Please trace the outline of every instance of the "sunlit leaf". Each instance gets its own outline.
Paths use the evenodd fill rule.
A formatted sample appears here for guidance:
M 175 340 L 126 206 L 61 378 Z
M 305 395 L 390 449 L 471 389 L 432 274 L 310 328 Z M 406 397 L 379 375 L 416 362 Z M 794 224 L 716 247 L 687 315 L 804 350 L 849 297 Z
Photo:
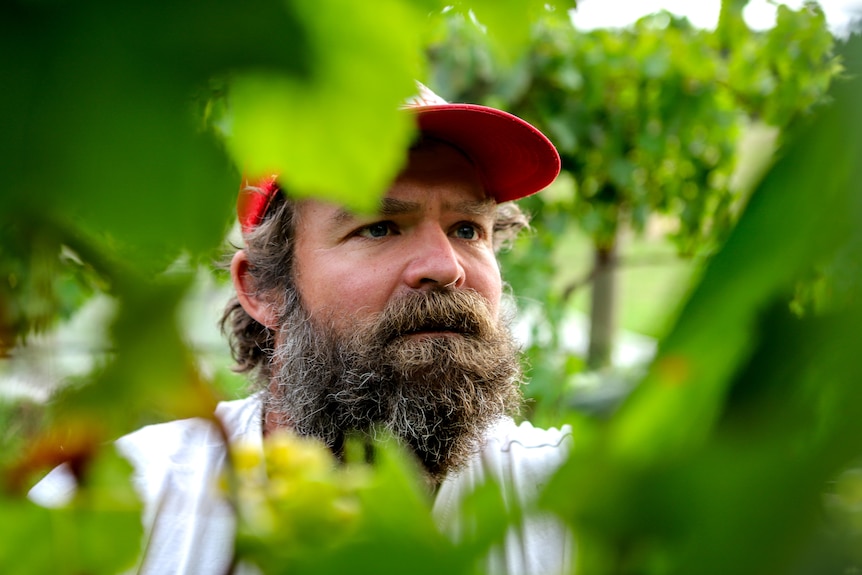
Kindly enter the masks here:
M 238 163 L 250 178 L 276 173 L 290 194 L 300 197 L 314 196 L 341 203 L 359 211 L 375 210 L 389 182 L 404 161 L 403 153 L 415 129 L 410 116 L 397 110 L 415 91 L 414 81 L 421 75 L 419 60 L 421 47 L 413 30 L 421 25 L 424 14 L 401 2 L 391 1 L 375 4 L 373 9 L 365 5 L 327 1 L 297 3 L 309 40 L 309 57 L 315 61 L 311 78 L 302 80 L 271 74 L 238 74 L 231 83 L 228 144 Z M 386 27 L 387 33 L 377 31 L 381 25 Z

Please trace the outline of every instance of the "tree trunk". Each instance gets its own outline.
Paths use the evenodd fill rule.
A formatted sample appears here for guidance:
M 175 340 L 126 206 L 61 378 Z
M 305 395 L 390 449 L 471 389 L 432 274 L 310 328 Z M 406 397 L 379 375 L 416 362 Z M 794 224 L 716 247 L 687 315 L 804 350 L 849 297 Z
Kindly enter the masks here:
M 616 271 L 617 263 L 617 243 L 615 239 L 609 246 L 597 246 L 595 250 L 595 257 L 591 298 L 589 346 L 587 360 L 588 368 L 594 370 L 609 366 L 611 361 L 617 318 L 617 275 Z

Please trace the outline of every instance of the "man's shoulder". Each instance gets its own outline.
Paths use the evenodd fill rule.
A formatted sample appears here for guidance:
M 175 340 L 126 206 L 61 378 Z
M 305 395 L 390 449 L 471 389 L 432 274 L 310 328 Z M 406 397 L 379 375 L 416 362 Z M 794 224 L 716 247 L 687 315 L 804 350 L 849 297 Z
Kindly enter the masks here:
M 216 408 L 213 419 L 198 418 L 177 420 L 146 426 L 117 440 L 116 445 L 118 451 L 132 463 L 136 471 L 136 482 L 147 497 L 155 496 L 151 491 L 162 488 L 165 478 L 170 476 L 175 486 L 184 484 L 193 485 L 204 482 L 220 473 L 227 455 L 227 444 L 261 442 L 260 400 L 252 396 L 244 399 L 222 402 Z
M 261 417 L 260 402 L 258 396 L 251 396 L 247 398 L 220 402 L 215 410 L 213 419 L 197 418 L 183 419 L 148 425 L 118 439 L 116 444 L 121 453 L 132 459 L 151 456 L 170 459 L 176 463 L 182 460 L 184 453 L 190 454 L 197 451 L 212 448 L 223 448 L 226 440 L 232 443 L 242 441 L 252 441 L 261 437 Z
M 225 440 L 232 442 L 261 442 L 261 431 L 260 400 L 256 395 L 242 399 L 219 403 L 214 413 L 214 419 L 194 418 L 169 421 L 145 426 L 116 440 L 115 445 L 117 451 L 133 465 L 135 472 L 135 483 L 144 498 L 153 498 L 169 476 L 181 478 L 213 473 L 222 465 L 226 452 Z M 71 499 L 77 484 L 71 473 L 64 464 L 53 470 L 30 491 L 30 497 L 38 503 L 49 506 L 60 505 Z

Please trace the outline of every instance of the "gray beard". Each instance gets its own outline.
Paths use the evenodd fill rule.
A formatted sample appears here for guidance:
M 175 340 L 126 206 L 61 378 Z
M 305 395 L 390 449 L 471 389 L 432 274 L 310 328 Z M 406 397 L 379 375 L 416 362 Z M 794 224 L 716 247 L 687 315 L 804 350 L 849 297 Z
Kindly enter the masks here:
M 319 438 L 340 456 L 346 438 L 357 436 L 368 441 L 391 435 L 402 441 L 416 456 L 433 483 L 439 483 L 448 472 L 459 468 L 480 449 L 486 430 L 503 416 L 516 414 L 521 405 L 519 348 L 502 318 L 493 318 L 486 301 L 473 291 L 445 289 L 402 296 L 370 321 L 352 326 L 349 334 L 338 333 L 329 322 L 313 321 L 300 306 L 289 312 L 282 323 L 281 332 L 287 335 L 274 351 L 272 380 L 264 392 L 264 404 L 268 414 L 300 435 Z M 446 335 L 404 337 L 421 331 L 454 332 Z

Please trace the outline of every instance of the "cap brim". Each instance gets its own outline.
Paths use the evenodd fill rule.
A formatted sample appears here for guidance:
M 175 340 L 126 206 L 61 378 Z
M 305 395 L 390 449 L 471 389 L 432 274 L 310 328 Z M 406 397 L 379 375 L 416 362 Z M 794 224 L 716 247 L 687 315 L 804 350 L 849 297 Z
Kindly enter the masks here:
M 416 114 L 419 129 L 423 134 L 449 143 L 459 148 L 473 161 L 479 171 L 486 190 L 498 203 L 519 199 L 542 190 L 555 180 L 560 171 L 560 157 L 555 147 L 539 130 L 518 117 L 497 109 L 471 104 L 445 104 L 439 105 L 408 107 L 408 111 Z

